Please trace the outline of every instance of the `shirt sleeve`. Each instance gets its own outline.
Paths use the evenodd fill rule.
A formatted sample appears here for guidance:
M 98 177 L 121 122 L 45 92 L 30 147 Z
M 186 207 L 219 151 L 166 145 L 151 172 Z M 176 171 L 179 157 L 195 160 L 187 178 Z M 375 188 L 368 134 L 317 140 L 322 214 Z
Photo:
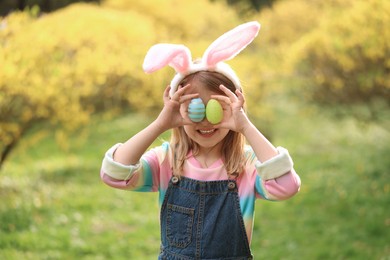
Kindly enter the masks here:
M 257 161 L 253 152 L 252 157 L 256 171 L 255 188 L 257 197 L 269 200 L 285 200 L 295 195 L 299 191 L 301 183 L 300 178 L 293 168 L 293 162 L 288 152 L 288 150 L 282 147 L 277 147 L 278 155 L 264 162 Z
M 100 175 L 103 182 L 110 186 L 115 188 L 136 191 L 151 192 L 158 191 L 160 184 L 160 174 L 161 164 L 165 161 L 169 148 L 169 144 L 165 143 L 163 145 L 150 150 L 143 155 L 138 163 L 134 165 L 125 165 L 115 161 L 113 158 L 114 151 L 122 144 L 119 143 L 110 148 L 105 154 L 102 164 Z

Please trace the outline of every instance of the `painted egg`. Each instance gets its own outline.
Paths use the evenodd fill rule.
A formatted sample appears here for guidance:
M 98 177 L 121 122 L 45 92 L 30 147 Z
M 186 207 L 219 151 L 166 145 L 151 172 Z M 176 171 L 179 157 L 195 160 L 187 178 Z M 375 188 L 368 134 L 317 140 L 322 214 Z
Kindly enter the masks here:
M 206 107 L 206 117 L 209 122 L 213 124 L 217 124 L 221 122 L 223 118 L 223 110 L 221 104 L 215 99 L 210 99 Z
M 194 122 L 200 122 L 204 119 L 205 115 L 205 111 L 206 111 L 204 103 L 203 103 L 202 99 L 198 98 L 194 98 L 196 99 L 192 99 L 188 107 L 188 115 L 190 119 Z

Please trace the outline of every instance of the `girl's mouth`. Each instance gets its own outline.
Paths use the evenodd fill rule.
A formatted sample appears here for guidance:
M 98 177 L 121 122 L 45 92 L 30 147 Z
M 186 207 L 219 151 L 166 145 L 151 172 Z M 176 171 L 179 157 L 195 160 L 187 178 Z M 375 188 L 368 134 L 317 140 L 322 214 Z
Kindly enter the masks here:
M 205 130 L 198 130 L 199 133 L 204 136 L 210 136 L 218 129 L 209 129 Z

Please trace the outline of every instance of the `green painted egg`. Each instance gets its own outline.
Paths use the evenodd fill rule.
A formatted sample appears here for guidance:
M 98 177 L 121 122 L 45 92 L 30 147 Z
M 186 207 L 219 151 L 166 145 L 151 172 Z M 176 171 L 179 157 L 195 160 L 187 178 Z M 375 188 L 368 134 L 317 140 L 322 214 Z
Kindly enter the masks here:
M 213 124 L 217 124 L 221 122 L 223 118 L 223 109 L 220 103 L 215 99 L 210 99 L 206 107 L 206 117 L 209 122 Z
M 205 115 L 205 106 L 202 100 L 203 99 L 197 98 L 193 99 L 192 99 L 188 107 L 188 115 L 191 121 L 196 122 L 200 122 L 204 119 Z

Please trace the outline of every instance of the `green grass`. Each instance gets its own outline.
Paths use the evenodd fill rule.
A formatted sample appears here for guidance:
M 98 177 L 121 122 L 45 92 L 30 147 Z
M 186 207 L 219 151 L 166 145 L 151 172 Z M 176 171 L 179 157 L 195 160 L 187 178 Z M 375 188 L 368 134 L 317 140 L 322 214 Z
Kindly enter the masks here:
M 0 259 L 155 259 L 159 251 L 159 218 L 156 194 L 133 193 L 109 188 L 100 181 L 99 172 L 103 154 L 114 143 L 123 141 L 144 127 L 150 119 L 135 113 L 112 120 L 97 117 L 87 128 L 71 137 L 65 147 L 59 147 L 49 130 L 45 136 L 38 129 L 22 142 L 0 172 Z M 254 235 L 252 241 L 252 249 L 256 259 L 390 259 L 390 188 L 389 175 L 390 134 L 380 126 L 367 125 L 363 128 L 353 120 L 347 119 L 336 120 L 304 107 L 297 107 L 286 112 L 278 114 L 273 126 L 273 143 L 288 148 L 294 159 L 296 171 L 301 175 L 302 189 L 296 197 L 284 202 L 257 201 Z

